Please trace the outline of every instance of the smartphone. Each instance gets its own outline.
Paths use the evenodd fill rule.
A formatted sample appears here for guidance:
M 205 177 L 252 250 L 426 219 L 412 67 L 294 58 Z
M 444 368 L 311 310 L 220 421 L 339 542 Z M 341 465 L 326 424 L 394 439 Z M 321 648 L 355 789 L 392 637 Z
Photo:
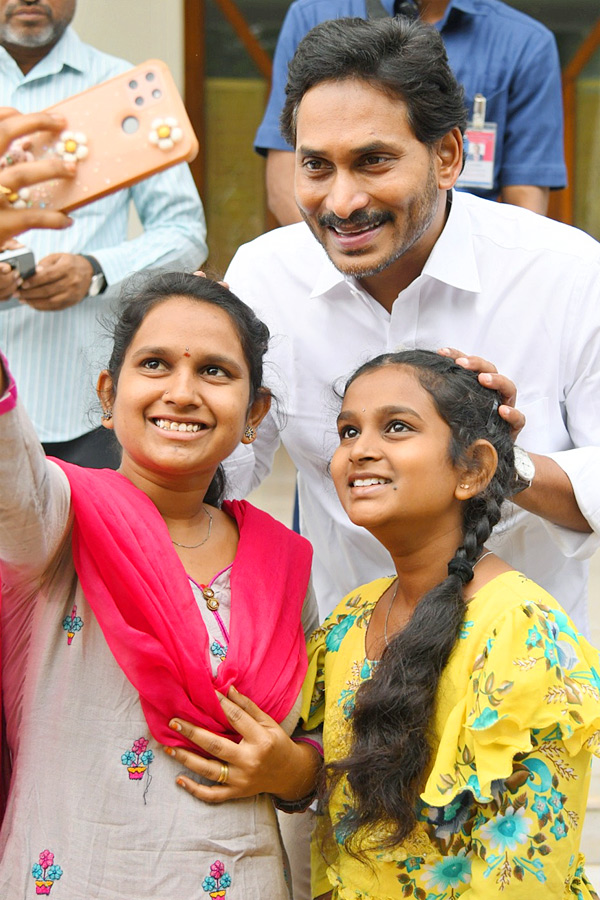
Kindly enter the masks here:
M 48 108 L 48 112 L 58 114 L 65 118 L 68 125 L 59 137 L 48 132 L 39 132 L 29 137 L 27 149 L 36 159 L 56 155 L 77 161 L 74 180 L 55 179 L 27 189 L 23 205 L 57 209 L 68 212 L 135 183 L 178 163 L 193 160 L 197 154 L 199 145 L 178 90 L 166 64 L 158 60 L 149 60 L 130 70 Z
M 21 248 L 0 252 L 0 262 L 8 263 L 13 269 L 18 269 L 20 275 L 24 280 L 35 274 L 36 269 L 34 253 L 26 246 Z

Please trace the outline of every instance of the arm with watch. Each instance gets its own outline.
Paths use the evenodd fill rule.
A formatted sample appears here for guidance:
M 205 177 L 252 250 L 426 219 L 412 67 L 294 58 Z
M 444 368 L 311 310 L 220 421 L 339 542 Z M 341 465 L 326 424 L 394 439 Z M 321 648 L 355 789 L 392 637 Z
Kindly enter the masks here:
M 530 453 L 515 443 L 515 488 L 511 499 L 517 505 L 557 526 L 585 534 L 592 534 L 594 529 L 580 508 L 571 479 L 567 473 L 566 456 L 580 455 L 573 470 L 580 470 L 593 463 L 591 457 L 598 452 L 596 447 L 587 447 L 546 455 Z M 490 388 L 499 391 L 503 401 L 497 413 L 511 425 L 514 440 L 525 425 L 525 416 L 515 407 L 517 391 L 515 384 L 508 378 L 498 373 L 496 367 L 488 361 L 476 356 L 468 356 L 453 348 L 445 348 L 439 353 L 453 358 L 458 364 L 479 373 L 480 382 Z
M 87 296 L 93 297 L 103 292 L 106 287 L 106 280 L 100 264 L 93 256 L 68 253 L 52 253 L 45 257 L 37 264 L 35 274 L 21 284 L 16 295 L 31 307 L 40 311 L 58 311 L 81 302 Z
M 76 248 L 82 253 L 51 253 L 39 259 L 35 274 L 20 286 L 17 296 L 31 307 L 40 311 L 58 311 L 105 292 L 108 287 L 107 295 L 126 276 L 136 271 L 168 265 L 175 269 L 196 269 L 207 257 L 206 230 L 202 206 L 188 167 L 184 164 L 161 172 L 123 191 L 74 212 L 72 218 L 90 223 L 90 232 L 98 215 L 121 215 L 121 211 L 115 200 L 125 194 L 132 199 L 144 230 L 136 237 L 109 244 L 103 230 L 100 247 L 92 244 L 86 228 L 78 231 L 83 240 Z M 94 217 L 87 210 L 97 210 Z

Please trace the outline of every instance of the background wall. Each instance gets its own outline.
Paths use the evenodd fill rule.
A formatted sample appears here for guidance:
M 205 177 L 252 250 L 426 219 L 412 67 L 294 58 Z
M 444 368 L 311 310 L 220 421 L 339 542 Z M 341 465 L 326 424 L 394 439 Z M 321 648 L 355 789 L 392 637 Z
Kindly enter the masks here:
M 104 51 L 138 64 L 149 58 L 160 58 L 167 63 L 180 90 L 183 86 L 183 0 L 78 0 L 73 26 L 81 38 Z

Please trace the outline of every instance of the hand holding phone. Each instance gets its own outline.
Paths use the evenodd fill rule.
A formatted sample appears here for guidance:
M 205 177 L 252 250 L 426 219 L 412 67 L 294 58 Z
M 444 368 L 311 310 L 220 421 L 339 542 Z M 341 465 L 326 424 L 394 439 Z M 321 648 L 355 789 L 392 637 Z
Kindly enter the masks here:
M 166 64 L 157 60 L 150 60 L 132 69 L 49 108 L 46 112 L 62 117 L 67 123 L 60 136 L 41 131 L 28 142 L 27 151 L 37 159 L 59 158 L 75 164 L 75 176 L 69 181 L 54 179 L 21 192 L 21 206 L 29 208 L 57 209 L 68 212 L 183 161 L 191 161 L 198 153 L 198 143 L 182 101 Z

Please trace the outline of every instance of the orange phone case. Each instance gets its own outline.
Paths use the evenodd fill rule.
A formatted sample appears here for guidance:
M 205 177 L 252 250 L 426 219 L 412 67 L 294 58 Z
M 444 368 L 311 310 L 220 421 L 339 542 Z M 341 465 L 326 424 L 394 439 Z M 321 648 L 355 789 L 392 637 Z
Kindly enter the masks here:
M 58 154 L 78 161 L 74 180 L 52 180 L 26 190 L 20 205 L 59 209 L 68 212 L 130 185 L 180 162 L 193 160 L 198 153 L 199 145 L 178 90 L 166 64 L 158 60 L 149 60 L 126 72 L 50 107 L 47 111 L 60 114 L 68 123 L 59 138 L 46 132 L 39 132 L 28 141 L 28 149 L 36 159 Z

